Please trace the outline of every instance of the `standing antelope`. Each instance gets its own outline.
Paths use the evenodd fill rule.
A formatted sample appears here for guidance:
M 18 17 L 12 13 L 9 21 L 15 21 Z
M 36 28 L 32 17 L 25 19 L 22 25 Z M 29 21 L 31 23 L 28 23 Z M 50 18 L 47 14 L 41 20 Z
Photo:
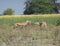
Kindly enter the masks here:
M 30 24 L 31 24 L 31 21 L 27 20 L 25 21 L 27 22 L 15 23 L 14 25 L 14 29 L 19 26 L 24 27 L 25 27 Z

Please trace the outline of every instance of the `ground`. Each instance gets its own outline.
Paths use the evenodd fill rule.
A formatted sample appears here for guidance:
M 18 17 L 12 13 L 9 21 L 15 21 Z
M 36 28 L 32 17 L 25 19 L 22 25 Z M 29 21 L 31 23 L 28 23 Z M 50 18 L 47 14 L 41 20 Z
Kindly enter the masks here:
M 41 29 L 39 26 L 35 25 L 29 25 L 26 27 L 20 28 L 22 27 L 18 27 L 14 29 L 13 27 L 14 25 L 13 25 L 4 24 L 0 25 L 0 46 L 59 46 L 59 39 L 60 41 L 59 37 L 60 31 L 59 33 L 60 29 L 60 26 L 56 26 L 48 24 L 48 28 L 46 29 Z

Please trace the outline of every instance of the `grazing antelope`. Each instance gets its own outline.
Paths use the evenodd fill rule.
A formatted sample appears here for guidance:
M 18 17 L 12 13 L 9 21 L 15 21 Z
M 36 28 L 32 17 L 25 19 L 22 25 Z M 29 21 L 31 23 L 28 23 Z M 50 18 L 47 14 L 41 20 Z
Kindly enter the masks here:
M 47 23 L 45 22 L 40 22 L 40 27 L 43 28 L 47 28 Z
M 40 28 L 43 28 L 41 29 L 46 28 L 47 28 L 47 23 L 43 21 L 44 22 L 36 22 L 33 24 L 40 26 Z
M 27 20 L 25 21 L 27 22 L 15 23 L 14 25 L 14 29 L 19 26 L 24 27 L 25 27 L 30 24 L 31 24 L 31 21 Z

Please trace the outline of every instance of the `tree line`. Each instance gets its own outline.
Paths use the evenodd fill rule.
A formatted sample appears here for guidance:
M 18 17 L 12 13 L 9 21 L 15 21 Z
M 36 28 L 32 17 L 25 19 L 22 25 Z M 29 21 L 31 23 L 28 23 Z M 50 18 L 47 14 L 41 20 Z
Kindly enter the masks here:
M 26 0 L 25 4 L 25 8 L 23 9 L 25 9 L 23 13 L 24 14 L 50 14 L 59 13 L 57 8 L 56 3 L 57 0 Z M 4 10 L 3 15 L 13 15 L 15 11 L 11 8 L 6 8 L 8 9 Z
M 49 14 L 58 13 L 58 8 L 57 10 L 56 1 L 58 0 L 26 0 L 25 5 L 26 3 L 24 14 Z

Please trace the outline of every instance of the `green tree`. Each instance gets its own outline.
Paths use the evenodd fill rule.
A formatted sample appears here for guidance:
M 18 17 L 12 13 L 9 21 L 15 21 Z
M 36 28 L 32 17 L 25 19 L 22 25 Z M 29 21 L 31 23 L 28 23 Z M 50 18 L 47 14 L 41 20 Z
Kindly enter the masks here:
M 58 13 L 58 9 L 57 11 L 55 4 L 55 0 L 26 0 L 25 5 L 26 3 L 26 5 L 25 9 L 24 14 L 41 14 L 39 13 L 43 14 L 47 14 Z
M 33 0 L 26 0 L 25 5 L 26 3 L 26 5 L 25 9 L 24 14 L 33 14 L 32 6 L 33 8 L 32 3 L 31 1 Z
M 8 9 L 4 10 L 3 15 L 13 15 L 14 14 L 14 10 L 10 8 L 6 8 Z

